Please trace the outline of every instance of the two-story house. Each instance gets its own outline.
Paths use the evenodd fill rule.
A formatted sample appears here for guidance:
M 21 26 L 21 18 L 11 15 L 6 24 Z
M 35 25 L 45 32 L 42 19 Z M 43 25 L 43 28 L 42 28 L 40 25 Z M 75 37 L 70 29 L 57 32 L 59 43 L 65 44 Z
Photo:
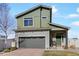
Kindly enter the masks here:
M 28 10 L 17 15 L 16 14 L 17 24 L 17 29 L 15 30 L 16 34 L 17 48 L 46 48 L 44 49 L 50 48 L 54 46 L 59 47 L 67 47 L 68 45 L 68 30 L 69 28 L 65 26 L 53 23 L 51 22 L 53 21 L 52 18 L 52 7 L 48 6 L 40 5 L 41 6 L 37 6 Z

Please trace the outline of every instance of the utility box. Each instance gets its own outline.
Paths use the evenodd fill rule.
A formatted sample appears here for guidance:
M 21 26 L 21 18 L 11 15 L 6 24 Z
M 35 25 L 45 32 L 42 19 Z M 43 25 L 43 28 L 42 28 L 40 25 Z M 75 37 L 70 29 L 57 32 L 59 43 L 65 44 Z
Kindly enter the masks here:
M 11 47 L 16 47 L 16 43 L 14 42 L 12 42 Z

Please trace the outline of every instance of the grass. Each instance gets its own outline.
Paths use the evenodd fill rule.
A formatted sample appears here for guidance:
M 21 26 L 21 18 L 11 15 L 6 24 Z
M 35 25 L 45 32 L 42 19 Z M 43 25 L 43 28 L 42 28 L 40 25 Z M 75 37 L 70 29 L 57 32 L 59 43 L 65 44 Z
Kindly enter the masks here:
M 50 50 L 49 52 L 49 50 L 45 50 L 43 54 L 43 56 L 79 56 L 79 54 L 74 52 L 62 51 L 54 51 Z

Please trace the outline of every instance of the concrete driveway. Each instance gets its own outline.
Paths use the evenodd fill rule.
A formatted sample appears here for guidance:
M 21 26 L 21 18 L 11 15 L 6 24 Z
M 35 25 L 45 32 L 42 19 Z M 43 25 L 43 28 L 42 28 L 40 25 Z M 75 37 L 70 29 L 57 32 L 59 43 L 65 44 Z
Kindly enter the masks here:
M 0 56 L 42 56 L 42 55 L 44 51 L 44 49 L 30 49 L 20 48 L 22 49 L 18 49 L 14 51 L 6 53 L 0 53 Z

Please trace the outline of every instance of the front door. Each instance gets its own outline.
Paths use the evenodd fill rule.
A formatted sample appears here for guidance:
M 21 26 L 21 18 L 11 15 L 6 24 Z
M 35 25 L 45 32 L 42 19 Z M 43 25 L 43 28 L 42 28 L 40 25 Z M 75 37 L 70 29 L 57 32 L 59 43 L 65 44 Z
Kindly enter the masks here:
M 56 34 L 56 43 L 57 47 L 60 47 L 61 45 L 61 34 Z

